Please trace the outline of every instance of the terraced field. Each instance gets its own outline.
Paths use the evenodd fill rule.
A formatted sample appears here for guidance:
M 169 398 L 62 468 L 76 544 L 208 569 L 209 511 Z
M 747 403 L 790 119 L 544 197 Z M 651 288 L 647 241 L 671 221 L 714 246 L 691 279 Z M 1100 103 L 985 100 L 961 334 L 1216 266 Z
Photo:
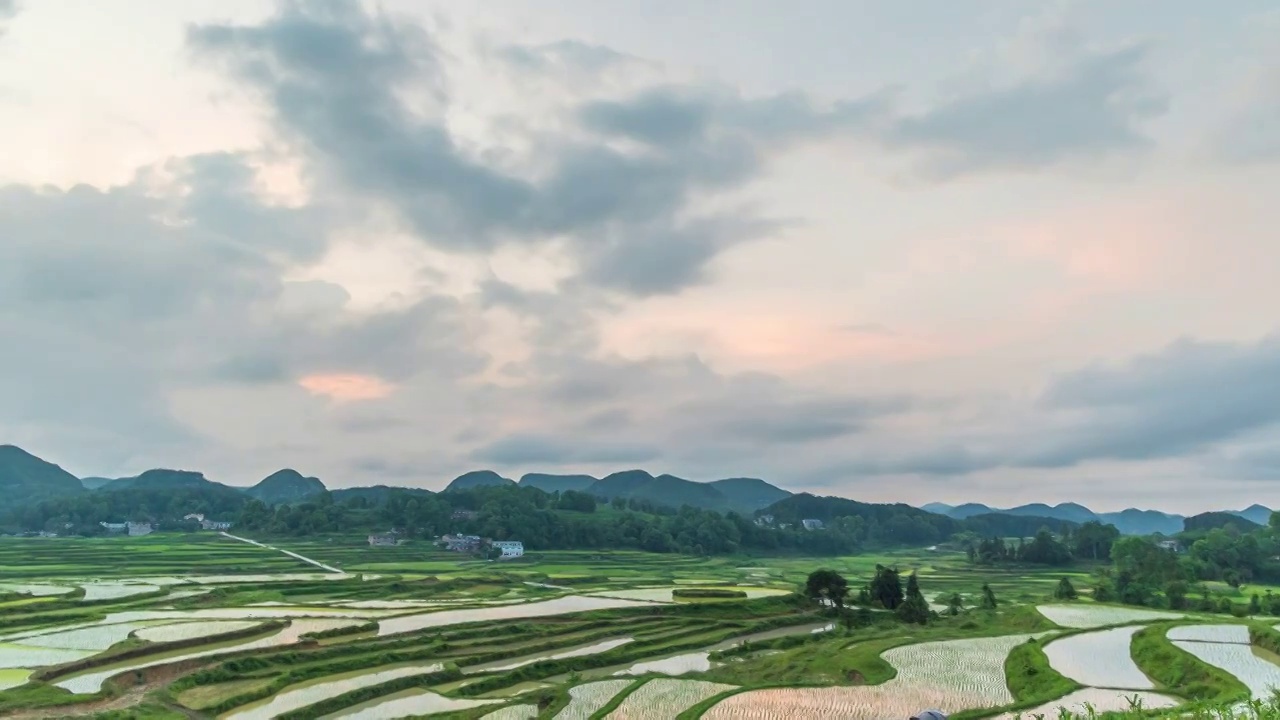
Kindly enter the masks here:
M 1051 604 L 1017 603 L 1053 583 L 1028 578 L 996 612 L 971 610 L 921 626 L 903 624 L 887 612 L 869 613 L 869 624 L 846 630 L 821 607 L 795 594 L 796 580 L 818 563 L 799 559 L 710 559 L 634 553 L 548 553 L 510 564 L 463 560 L 426 548 L 378 548 L 336 543 L 248 543 L 211 535 L 77 541 L 0 540 L 0 567 L 21 566 L 20 555 L 31 549 L 33 566 L 18 573 L 0 610 L 0 717 L 143 717 L 154 720 L 202 717 L 236 720 L 372 719 L 440 715 L 457 720 L 632 718 L 904 718 L 932 706 L 963 717 L 1012 717 L 1020 710 L 1055 715 L 1058 706 L 1124 709 L 1132 696 L 1149 708 L 1179 705 L 1189 699 L 1135 648 L 1136 632 L 1153 622 L 1167 651 L 1238 677 L 1240 694 L 1260 695 L 1280 673 L 1269 655 L 1252 647 L 1249 626 L 1235 621 L 1088 603 Z M 979 578 L 943 557 L 916 556 L 923 577 L 972 596 Z M 675 588 L 732 588 L 746 597 L 682 596 Z M 831 564 L 859 568 L 870 560 L 848 557 Z M 112 578 L 89 573 L 94 562 L 111 569 Z

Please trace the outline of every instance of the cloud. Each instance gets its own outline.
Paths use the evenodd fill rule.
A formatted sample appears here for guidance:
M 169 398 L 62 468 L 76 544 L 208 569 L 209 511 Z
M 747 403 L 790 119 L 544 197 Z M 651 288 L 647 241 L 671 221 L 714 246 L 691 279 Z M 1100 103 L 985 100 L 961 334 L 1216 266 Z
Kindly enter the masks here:
M 0 39 L 6 34 L 6 22 L 16 16 L 18 9 L 17 0 L 0 0 Z
M 1135 462 L 1194 457 L 1221 445 L 1280 425 L 1280 336 L 1272 335 L 1253 343 L 1213 343 L 1184 339 L 1152 354 L 1137 357 L 1123 364 L 1093 366 L 1055 377 L 1031 408 L 1019 414 L 1002 407 L 997 424 L 962 440 L 933 438 L 895 441 L 896 449 L 879 449 L 866 457 L 827 465 L 809 474 L 812 481 L 863 476 L 907 474 L 933 476 L 962 475 L 999 468 L 1056 469 L 1103 461 Z M 1223 465 L 1242 472 L 1265 472 L 1273 452 L 1254 449 Z M 1010 425 L 1009 417 L 1021 414 L 1018 424 Z
M 623 54 L 605 46 L 574 40 L 562 40 L 539 45 L 508 45 L 499 49 L 497 53 L 500 58 L 534 75 L 542 75 L 549 72 L 569 70 L 598 74 L 617 66 L 640 62 L 638 58 Z
M 1141 68 L 1148 51 L 1142 46 L 1132 46 L 1113 51 L 1088 54 L 1061 69 L 1040 72 L 1009 85 L 961 95 L 916 114 L 898 117 L 882 138 L 889 146 L 920 153 L 925 173 L 939 180 L 977 172 L 996 170 L 1035 170 L 1078 158 L 1095 158 L 1143 149 L 1151 143 L 1141 128 L 1142 123 L 1168 111 L 1167 95 L 1151 88 Z
M 1209 343 L 1182 339 L 1153 355 L 1139 357 L 1120 367 L 1091 367 L 1060 377 L 1051 384 L 1041 399 L 1041 407 L 1051 412 L 1069 414 L 1078 418 L 1049 438 L 1035 441 L 1016 460 L 1021 466 L 1060 467 L 1098 459 L 1139 460 L 1179 456 L 1201 451 L 1213 444 L 1280 422 L 1280 336 L 1270 336 L 1254 344 Z
M 1229 163 L 1248 164 L 1272 162 L 1280 158 L 1280 59 L 1273 59 L 1269 66 L 1259 69 L 1250 80 L 1246 100 L 1232 112 L 1225 125 L 1212 139 L 1213 151 L 1219 159 Z
M 340 402 L 349 402 L 382 399 L 391 394 L 395 388 L 379 377 L 356 374 L 340 374 L 317 374 L 304 376 L 298 380 L 298 384 L 312 394 L 325 396 Z
M 708 191 L 733 189 L 760 175 L 765 160 L 791 143 L 858 128 L 883 106 L 879 97 L 821 108 L 800 93 L 750 99 L 725 88 L 707 86 L 650 88 L 619 99 L 584 99 L 565 109 L 571 128 L 559 134 L 527 135 L 532 151 L 520 154 L 507 147 L 467 148 L 450 130 L 446 117 L 454 100 L 434 37 L 419 26 L 384 15 L 366 15 L 355 2 L 287 3 L 278 15 L 257 26 L 203 25 L 190 28 L 188 42 L 198 56 L 209 59 L 261 99 L 284 142 L 294 144 L 321 176 L 345 193 L 394 207 L 422 241 L 449 251 L 484 253 L 508 243 L 539 244 L 566 239 L 588 283 L 635 295 L 673 293 L 704 280 L 708 264 L 726 248 L 766 235 L 777 226 L 740 208 L 728 213 L 700 213 L 695 200 Z M 553 54 L 572 62 L 602 62 L 608 54 L 570 43 L 539 52 L 506 50 L 530 63 Z M 647 144 L 642 153 L 617 146 L 619 138 Z M 486 159 L 507 158 L 501 165 Z
M 573 440 L 536 435 L 517 434 L 504 437 L 483 446 L 471 453 L 471 458 L 476 461 L 506 466 L 558 466 L 579 463 L 593 463 L 610 464 L 647 462 L 658 458 L 661 454 L 657 448 L 639 444 L 598 442 L 585 439 Z
M 192 157 L 145 170 L 134 182 L 104 190 L 81 185 L 67 190 L 10 185 L 0 191 L 0 334 L 11 351 L 0 353 L 0 427 L 13 438 L 53 438 L 50 447 L 113 466 L 140 447 L 191 454 L 209 442 L 174 410 L 174 395 L 205 387 L 268 387 L 306 376 L 338 373 L 400 381 L 425 373 L 444 380 L 471 374 L 487 361 L 462 338 L 459 301 L 429 296 L 395 311 L 354 314 L 345 309 L 346 292 L 330 284 L 284 282 L 288 269 L 317 255 L 326 243 L 313 208 L 288 209 L 263 203 L 250 189 L 252 175 L 245 157 L 222 155 Z M 356 392 L 330 383 L 331 395 Z

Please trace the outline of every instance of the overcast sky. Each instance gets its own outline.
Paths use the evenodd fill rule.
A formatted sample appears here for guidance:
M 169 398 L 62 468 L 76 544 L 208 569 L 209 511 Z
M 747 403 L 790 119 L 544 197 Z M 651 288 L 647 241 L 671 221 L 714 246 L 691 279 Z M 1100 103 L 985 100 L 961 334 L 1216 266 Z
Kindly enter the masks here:
M 1280 503 L 1280 15 L 1272 1 L 1131 0 L 1068 3 L 810 0 L 492 0 L 488 2 L 191 0 L 0 0 L 0 442 L 13 442 L 80 475 L 126 475 L 157 466 L 200 470 L 226 484 L 249 484 L 284 466 L 320 477 L 331 487 L 379 483 L 439 488 L 466 469 L 603 473 L 635 467 L 697 479 L 756 475 L 786 488 L 874 501 L 1082 502 L 1102 511 L 1134 506 L 1180 511 Z

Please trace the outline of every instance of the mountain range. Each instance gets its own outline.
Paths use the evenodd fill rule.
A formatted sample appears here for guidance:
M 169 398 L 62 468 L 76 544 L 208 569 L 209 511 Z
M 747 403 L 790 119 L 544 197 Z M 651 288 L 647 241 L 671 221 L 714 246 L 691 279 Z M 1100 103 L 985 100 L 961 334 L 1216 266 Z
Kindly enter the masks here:
M 615 498 L 644 500 L 660 505 L 676 506 L 687 505 L 704 509 L 739 512 L 749 514 L 790 496 L 789 492 L 761 480 L 753 478 L 732 478 L 703 482 L 697 482 L 667 474 L 655 476 L 639 469 L 617 472 L 599 479 L 588 475 L 562 475 L 539 473 L 526 474 L 517 482 L 489 470 L 472 471 L 454 479 L 443 491 L 448 492 L 490 486 L 534 487 L 549 493 L 554 492 L 576 491 L 611 500 Z
M 1063 503 L 1052 506 L 1041 503 L 1028 504 L 1006 509 L 999 509 L 976 503 L 969 503 L 953 506 L 942 503 L 929 503 L 920 507 L 925 510 L 957 519 L 965 519 L 979 515 L 1000 514 L 1018 516 L 1046 517 L 1080 523 L 1091 521 L 1114 525 L 1123 535 L 1144 535 L 1158 533 L 1170 535 L 1182 532 L 1187 518 L 1183 515 L 1131 508 L 1116 512 L 1096 513 L 1088 508 L 1075 503 Z M 1264 506 L 1256 504 L 1242 510 L 1225 511 L 1214 515 L 1227 514 L 1241 518 L 1252 524 L 1264 525 L 1268 523 L 1272 510 Z
M 291 469 L 278 470 L 251 487 L 231 486 L 213 482 L 197 471 L 154 469 L 126 478 L 87 477 L 80 479 L 58 466 L 12 445 L 0 445 L 0 493 L 9 508 L 48 499 L 89 493 L 197 488 L 230 498 L 235 493 L 275 505 L 300 502 L 327 489 L 322 481 Z M 760 479 L 736 477 L 700 483 L 668 474 L 655 475 L 635 468 L 597 478 L 589 475 L 530 473 L 515 481 L 490 470 L 471 471 L 455 478 L 442 492 L 501 486 L 537 488 L 546 492 L 581 491 L 603 499 L 635 499 L 672 507 L 684 505 L 723 512 L 734 511 L 748 515 L 791 498 L 803 498 Z M 928 503 L 919 509 L 958 520 L 999 516 L 1049 519 L 1074 523 L 1096 521 L 1115 526 L 1122 534 L 1174 534 L 1192 526 L 1220 525 L 1231 515 L 1261 526 L 1268 524 L 1272 509 L 1256 504 L 1242 510 L 1206 513 L 1188 518 L 1182 515 L 1131 508 L 1119 512 L 1097 513 L 1078 503 L 1045 504 L 1036 503 L 1001 509 L 978 503 L 955 505 Z M 363 498 L 375 504 L 393 492 L 433 495 L 428 489 L 379 486 L 334 489 L 334 501 Z

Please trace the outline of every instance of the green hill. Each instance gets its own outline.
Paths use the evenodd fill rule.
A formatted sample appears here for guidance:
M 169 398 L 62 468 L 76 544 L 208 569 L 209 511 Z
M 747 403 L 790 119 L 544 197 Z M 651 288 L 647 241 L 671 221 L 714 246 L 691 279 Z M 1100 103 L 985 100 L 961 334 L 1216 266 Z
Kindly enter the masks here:
M 790 497 L 792 493 L 757 478 L 729 478 L 706 483 L 727 498 L 732 507 L 742 512 L 751 512 Z
M 469 472 L 459 476 L 449 483 L 444 492 L 469 489 L 480 487 L 509 486 L 515 486 L 515 481 L 505 478 L 490 470 L 479 470 Z
M 77 495 L 87 492 L 80 480 L 57 465 L 45 461 L 13 445 L 0 445 L 0 494 L 4 499 L 4 504 L 12 506 L 45 499 Z
M 201 472 L 164 469 L 152 469 L 144 472 L 137 476 L 116 479 L 102 486 L 99 491 L 110 492 L 124 490 L 170 490 L 184 488 L 195 488 L 213 485 L 229 489 L 230 487 L 209 481 Z
M 85 489 L 92 490 L 96 490 L 114 481 L 116 478 L 94 477 L 86 477 L 80 478 L 80 482 Z
M 268 476 L 254 486 L 245 490 L 246 494 L 269 505 L 274 505 L 296 503 L 316 494 L 325 492 L 326 486 L 316 477 L 306 477 L 292 469 L 283 469 Z
M 332 499 L 336 504 L 358 499 L 364 500 L 368 505 L 373 506 L 385 503 L 388 497 L 397 494 L 404 494 L 422 497 L 435 495 L 431 491 L 421 488 L 412 488 L 380 485 L 335 489 L 330 492 Z
M 539 473 L 530 473 L 521 477 L 518 483 L 521 487 L 534 487 L 549 493 L 571 491 L 585 491 L 597 482 L 597 478 L 587 475 L 562 475 Z

